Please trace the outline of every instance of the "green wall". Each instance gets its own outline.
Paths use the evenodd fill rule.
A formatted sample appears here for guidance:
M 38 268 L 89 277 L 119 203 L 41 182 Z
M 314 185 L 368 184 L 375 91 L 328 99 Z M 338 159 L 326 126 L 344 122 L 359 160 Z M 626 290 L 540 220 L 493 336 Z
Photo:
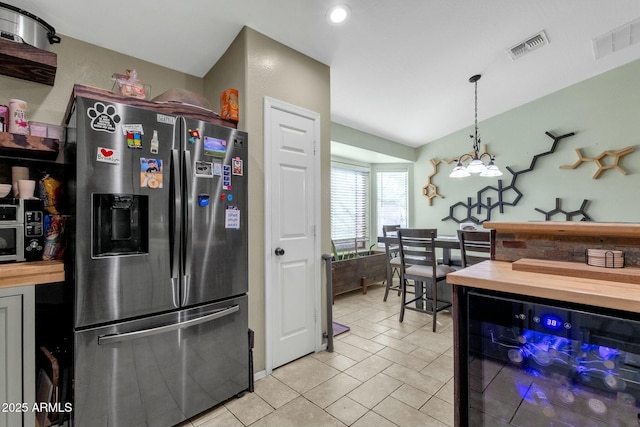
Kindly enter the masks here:
M 491 221 L 542 221 L 546 216 L 534 209 L 538 208 L 548 212 L 555 208 L 555 198 L 561 198 L 561 208 L 566 211 L 578 211 L 584 199 L 590 200 L 585 210 L 592 220 L 608 222 L 640 222 L 639 184 L 640 138 L 640 61 L 635 61 L 479 123 L 479 134 L 488 151 L 496 156 L 496 162 L 504 174 L 501 178 L 504 186 L 510 186 L 513 176 L 505 169 L 507 165 L 515 172 L 528 169 L 534 155 L 547 152 L 554 141 L 544 133 L 548 131 L 557 136 L 575 132 L 575 136 L 561 140 L 554 153 L 538 158 L 533 171 L 518 175 L 515 185 L 523 195 L 516 206 L 505 206 L 503 215 L 496 209 L 491 212 Z M 436 227 L 443 233 L 455 232 L 459 225 L 452 220 L 442 221 L 449 213 L 450 206 L 460 201 L 466 204 L 468 196 L 476 203 L 478 190 L 490 185 L 498 186 L 498 178 L 473 177 L 457 179 L 447 177 L 454 165 L 442 162 L 431 181 L 445 198 L 434 198 L 431 207 L 421 191 L 433 169 L 430 159 L 450 159 L 472 150 L 473 117 L 469 115 L 470 127 L 418 148 L 418 157 L 414 168 L 413 207 L 412 224 L 417 227 Z M 636 150 L 620 159 L 619 165 L 626 171 L 626 176 L 614 169 L 604 171 L 597 180 L 592 178 L 598 169 L 594 162 L 585 162 L 575 169 L 560 169 L 560 165 L 572 165 L 579 160 L 576 151 L 579 147 L 585 157 L 596 157 L 606 150 L 619 150 L 629 146 Z M 455 210 L 456 218 L 464 218 L 467 214 L 464 206 Z M 614 157 L 605 157 L 602 164 L 614 164 Z M 551 217 L 555 221 L 563 221 L 567 218 L 562 214 Z M 505 193 L 505 201 L 513 200 L 516 193 Z M 475 210 L 471 214 L 485 219 L 485 213 L 478 215 Z M 480 113 L 483 101 L 479 99 Z M 496 201 L 495 191 L 491 200 Z M 579 214 L 572 220 L 580 220 Z
M 367 150 L 373 151 L 395 157 L 401 159 L 411 161 L 415 161 L 416 157 L 416 149 L 405 145 L 361 131 L 336 123 L 331 122 L 331 140 Z
M 70 101 L 74 83 L 110 90 L 113 86 L 112 73 L 124 73 L 126 69 L 135 69 L 139 77 L 143 82 L 151 85 L 151 97 L 157 96 L 169 89 L 182 88 L 201 94 L 203 87 L 203 79 L 185 74 L 69 37 L 61 34 L 62 42 L 51 46 L 51 51 L 57 54 L 57 69 L 54 86 L 50 86 L 6 76 L 0 76 L 0 104 L 8 104 L 10 98 L 20 98 L 28 103 L 27 115 L 29 120 L 59 125 L 63 123 L 65 111 Z M 218 100 L 212 99 L 212 105 L 217 108 Z

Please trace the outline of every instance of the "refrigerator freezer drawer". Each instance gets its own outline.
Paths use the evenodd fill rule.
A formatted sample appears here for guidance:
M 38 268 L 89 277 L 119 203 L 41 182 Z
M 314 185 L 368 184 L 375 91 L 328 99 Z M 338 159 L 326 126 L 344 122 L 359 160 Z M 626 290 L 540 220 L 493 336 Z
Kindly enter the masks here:
M 76 332 L 75 337 L 76 356 L 75 360 L 74 409 L 74 426 L 172 426 L 216 405 L 249 388 L 249 365 L 247 310 L 247 296 L 242 297 L 187 310 Z

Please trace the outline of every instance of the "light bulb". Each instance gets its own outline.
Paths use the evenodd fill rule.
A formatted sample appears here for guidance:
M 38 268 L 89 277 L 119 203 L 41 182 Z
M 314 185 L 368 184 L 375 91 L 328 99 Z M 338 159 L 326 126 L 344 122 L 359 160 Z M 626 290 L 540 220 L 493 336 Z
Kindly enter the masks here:
M 337 25 L 345 23 L 349 19 L 351 11 L 349 7 L 345 5 L 335 5 L 329 9 L 326 16 L 329 23 L 333 25 Z
M 485 177 L 493 177 L 502 176 L 503 174 L 500 170 L 496 164 L 495 166 L 493 159 L 492 159 L 485 169 L 480 175 L 480 176 Z
M 460 161 L 458 161 L 458 163 L 449 176 L 455 178 L 461 178 L 470 176 L 470 174 Z
M 468 172 L 474 174 L 485 172 L 486 168 L 483 162 L 477 158 L 474 158 L 467 167 Z

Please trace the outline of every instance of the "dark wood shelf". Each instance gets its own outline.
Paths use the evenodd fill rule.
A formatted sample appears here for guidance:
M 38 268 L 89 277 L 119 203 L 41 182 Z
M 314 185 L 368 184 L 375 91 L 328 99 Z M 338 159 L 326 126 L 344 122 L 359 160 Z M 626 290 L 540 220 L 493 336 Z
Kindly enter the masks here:
M 28 135 L 22 135 L 5 132 L 0 132 L 0 156 L 5 157 L 42 160 L 55 160 L 59 152 L 59 141 L 56 139 L 46 138 Z
M 57 56 L 55 53 L 36 48 L 27 44 L 4 40 L 0 38 L 0 74 L 48 85 L 53 87 L 57 68 Z

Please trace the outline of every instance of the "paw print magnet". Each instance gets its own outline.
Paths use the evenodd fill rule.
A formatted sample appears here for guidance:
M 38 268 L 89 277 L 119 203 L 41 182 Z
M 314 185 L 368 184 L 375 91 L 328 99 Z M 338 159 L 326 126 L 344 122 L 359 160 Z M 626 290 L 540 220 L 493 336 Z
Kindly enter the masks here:
M 95 131 L 100 131 L 110 133 L 115 133 L 117 129 L 117 125 L 120 123 L 121 119 L 116 110 L 115 106 L 111 105 L 106 105 L 101 102 L 96 102 L 92 107 L 87 108 L 87 115 L 91 120 L 90 127 Z

